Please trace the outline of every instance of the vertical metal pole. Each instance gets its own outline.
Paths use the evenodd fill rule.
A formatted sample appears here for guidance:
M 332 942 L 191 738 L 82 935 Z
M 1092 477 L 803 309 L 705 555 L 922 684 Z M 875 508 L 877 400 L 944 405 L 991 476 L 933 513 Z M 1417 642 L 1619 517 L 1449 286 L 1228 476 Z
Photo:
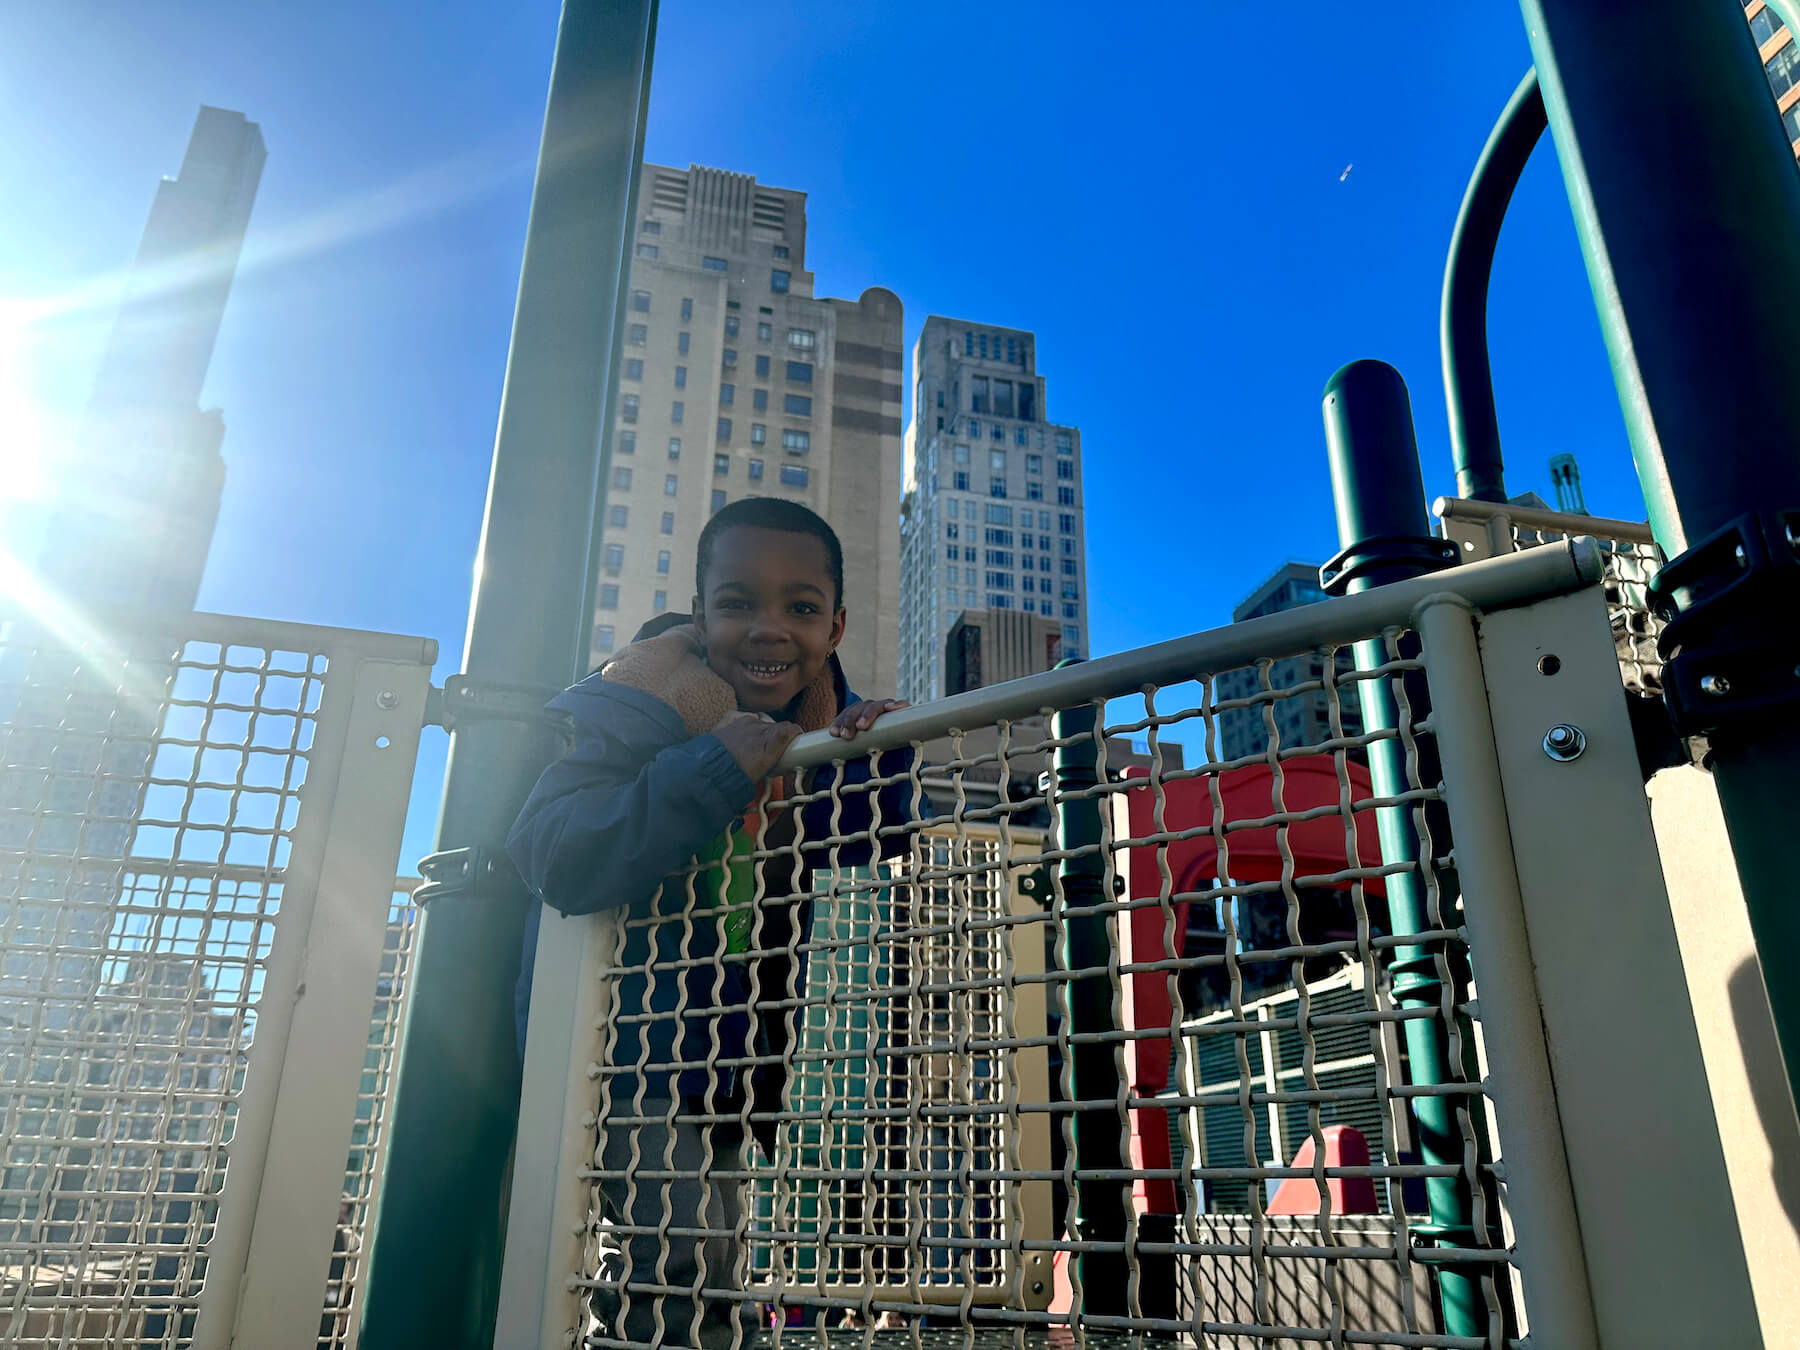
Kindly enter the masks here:
M 1800 647 L 1787 620 L 1800 606 L 1800 429 L 1792 394 L 1800 385 L 1800 350 L 1788 337 L 1800 284 L 1800 177 L 1739 7 L 1682 0 L 1642 0 L 1625 11 L 1580 0 L 1522 0 L 1522 7 L 1653 530 L 1672 561 L 1664 573 L 1665 591 L 1683 613 L 1666 637 L 1680 648 L 1664 675 L 1681 730 L 1705 736 L 1792 1091 L 1800 1082 L 1800 907 L 1794 903 L 1791 850 L 1800 817 Z M 1755 378 L 1746 378 L 1743 360 L 1755 353 Z
M 1420 575 L 1446 564 L 1455 547 L 1430 538 L 1410 398 L 1400 374 L 1386 363 L 1359 360 L 1333 374 L 1324 392 L 1324 419 L 1340 541 L 1346 551 L 1334 562 L 1349 594 Z M 1389 916 L 1396 937 L 1436 927 L 1427 907 L 1418 837 L 1410 807 L 1394 806 L 1376 812 L 1384 863 L 1408 863 L 1412 869 L 1386 878 Z M 1430 946 L 1396 946 L 1391 968 L 1394 1006 L 1403 1011 L 1442 1013 L 1446 993 Z M 1444 1246 L 1473 1246 L 1472 1199 L 1467 1177 L 1460 1175 L 1426 1180 L 1430 1222 L 1414 1230 Z M 1430 1166 L 1459 1166 L 1463 1160 L 1463 1142 L 1451 1100 L 1437 1095 L 1413 1098 L 1422 1160 Z M 1446 1332 L 1454 1336 L 1485 1336 L 1489 1317 L 1477 1277 L 1447 1264 L 1439 1269 L 1438 1284 Z M 1411 1080 L 1420 1087 L 1453 1082 L 1443 1017 L 1436 1015 L 1404 1022 Z M 1396 738 L 1377 741 L 1368 747 L 1371 785 L 1378 797 L 1395 797 L 1409 790 L 1403 742 Z M 1398 730 L 1402 719 L 1391 679 L 1362 681 L 1359 689 L 1365 732 Z M 1374 639 L 1356 644 L 1358 670 L 1374 670 L 1389 662 L 1384 640 Z M 1403 677 L 1415 722 L 1429 710 L 1424 679 Z M 1423 783 L 1437 782 L 1436 762 L 1419 766 Z
M 1483 149 L 1467 189 L 1455 224 L 1443 285 L 1441 313 L 1442 362 L 1457 492 L 1462 498 L 1503 503 L 1507 501 L 1487 339 L 1488 301 L 1492 266 L 1505 213 L 1526 164 L 1545 127 L 1545 110 L 1535 71 L 1529 71 L 1517 87 Z
M 1090 702 L 1059 711 L 1054 718 L 1054 737 L 1071 742 L 1057 747 L 1054 756 L 1057 850 L 1093 850 L 1061 860 L 1059 871 L 1064 932 L 1056 951 L 1060 970 L 1090 972 L 1065 982 L 1074 1104 L 1118 1101 L 1121 1085 L 1116 1058 L 1115 989 L 1106 972 L 1113 959 L 1111 928 L 1106 910 L 1103 805 L 1099 796 L 1069 797 L 1098 786 L 1097 708 Z M 1073 1124 L 1078 1238 L 1084 1243 L 1120 1248 L 1115 1251 L 1083 1251 L 1077 1259 L 1085 1312 L 1120 1317 L 1129 1313 L 1130 1265 L 1126 1251 L 1130 1189 L 1117 1114 L 1096 1107 L 1076 1111 Z
M 657 0 L 565 0 L 558 31 L 462 668 L 471 681 L 554 689 L 585 673 L 590 540 L 603 489 L 611 405 L 641 163 Z M 491 1345 L 500 1274 L 509 1154 L 516 1122 L 519 1074 L 512 1013 L 526 899 L 500 882 L 504 835 L 551 750 L 550 738 L 512 721 L 471 721 L 454 731 L 438 834 L 439 851 L 471 849 L 468 888 L 433 900 L 422 920 L 360 1342 L 371 1350 L 486 1350 Z

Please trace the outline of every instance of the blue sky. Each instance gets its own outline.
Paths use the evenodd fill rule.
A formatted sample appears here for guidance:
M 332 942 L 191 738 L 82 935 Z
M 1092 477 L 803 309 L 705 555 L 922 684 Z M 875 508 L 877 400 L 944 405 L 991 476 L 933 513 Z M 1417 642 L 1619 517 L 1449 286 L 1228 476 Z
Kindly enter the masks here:
M 908 343 L 931 311 L 1037 330 L 1051 416 L 1084 428 L 1093 649 L 1100 654 L 1223 622 L 1233 604 L 1285 558 L 1321 559 L 1335 550 L 1318 396 L 1332 369 L 1359 356 L 1392 360 L 1411 385 L 1429 494 L 1451 489 L 1437 341 L 1438 295 L 1449 232 L 1471 163 L 1530 57 L 1515 4 L 1358 0 L 1302 7 L 1211 0 L 1105 8 L 1045 3 L 664 0 L 647 153 L 663 163 L 708 163 L 809 192 L 809 259 L 821 296 L 889 286 L 907 306 Z M 488 3 L 61 0 L 8 6 L 0 25 L 0 119 L 12 130 L 0 170 L 0 392 L 52 429 L 84 401 L 159 174 L 174 174 L 200 102 L 241 110 L 262 126 L 270 156 L 205 400 L 224 409 L 229 479 L 201 607 L 226 612 L 425 634 L 444 644 L 440 678 L 458 663 L 558 5 L 552 0 Z M 1496 268 L 1491 324 L 1501 424 L 1514 490 L 1547 490 L 1546 459 L 1561 450 L 1579 455 L 1593 511 L 1641 519 L 1642 506 L 1551 146 L 1544 143 L 1514 204 Z M 442 736 L 429 734 L 407 857 L 428 849 Z

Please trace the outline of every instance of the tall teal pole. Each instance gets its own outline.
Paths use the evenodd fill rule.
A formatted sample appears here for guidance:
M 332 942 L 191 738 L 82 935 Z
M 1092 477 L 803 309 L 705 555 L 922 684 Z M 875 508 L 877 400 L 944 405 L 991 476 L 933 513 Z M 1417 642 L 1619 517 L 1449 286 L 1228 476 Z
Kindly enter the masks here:
M 1544 107 L 1535 71 L 1529 71 L 1515 90 L 1477 161 L 1454 227 L 1444 280 L 1441 307 L 1442 362 L 1457 494 L 1466 499 L 1504 503 L 1507 499 L 1487 336 L 1489 288 L 1493 263 L 1505 212 L 1530 156 L 1545 127 Z
M 489 1350 L 493 1343 L 510 1153 L 517 1117 L 519 1075 L 512 1008 L 527 897 L 504 865 L 504 835 L 555 745 L 551 732 L 531 719 L 544 694 L 586 674 L 594 523 L 603 497 L 613 396 L 641 163 L 657 0 L 565 0 L 556 44 L 472 599 L 462 677 L 445 699 L 452 740 L 436 852 L 420 866 L 429 881 L 414 965 L 359 1343 L 368 1350 Z
M 1791 1089 L 1800 1083 L 1800 913 L 1792 850 L 1800 825 L 1800 654 L 1794 619 L 1800 611 L 1800 350 L 1791 336 L 1800 291 L 1800 175 L 1740 6 L 1720 0 L 1638 0 L 1627 7 L 1584 0 L 1522 0 L 1522 8 L 1652 527 L 1670 561 L 1656 581 L 1657 600 L 1672 618 L 1664 637 L 1666 699 L 1680 731 L 1705 738 Z
M 1327 567 L 1329 588 L 1354 594 L 1447 566 L 1456 559 L 1454 546 L 1430 537 L 1409 392 L 1397 370 L 1385 363 L 1364 360 L 1343 367 L 1326 384 L 1323 403 L 1328 456 L 1342 553 Z M 1411 1082 L 1423 1088 L 1458 1082 L 1449 1062 L 1446 986 L 1438 970 L 1439 943 L 1396 946 L 1391 967 L 1393 1005 L 1410 1016 L 1403 1023 Z M 1421 846 L 1411 807 L 1392 805 L 1376 811 L 1383 863 L 1408 867 L 1384 879 L 1390 922 L 1396 938 L 1437 929 L 1427 902 Z M 1470 1179 L 1460 1172 L 1426 1178 L 1430 1223 L 1415 1225 L 1414 1232 L 1441 1247 L 1475 1246 Z M 1461 1168 L 1465 1154 L 1454 1099 L 1422 1094 L 1411 1099 L 1421 1159 L 1428 1166 Z M 1447 1263 L 1437 1266 L 1445 1332 L 1453 1336 L 1487 1336 L 1489 1311 L 1476 1273 Z M 1409 791 L 1405 745 L 1395 736 L 1368 745 L 1371 788 L 1378 798 L 1400 797 Z M 1402 725 L 1392 678 L 1358 682 L 1364 732 L 1392 732 Z M 1384 639 L 1357 643 L 1354 661 L 1361 672 L 1379 669 L 1390 662 Z M 1414 720 L 1424 716 L 1428 706 L 1423 679 L 1404 677 Z M 1428 738 L 1419 743 L 1421 782 L 1436 783 L 1435 757 Z

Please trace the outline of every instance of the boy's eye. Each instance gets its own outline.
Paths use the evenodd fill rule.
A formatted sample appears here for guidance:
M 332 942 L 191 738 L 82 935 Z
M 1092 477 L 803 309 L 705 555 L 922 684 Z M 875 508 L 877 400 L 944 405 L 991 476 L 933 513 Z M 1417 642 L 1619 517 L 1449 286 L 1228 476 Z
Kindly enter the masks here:
M 810 616 L 819 612 L 817 606 L 809 602 L 797 602 L 793 607 L 794 612 L 798 614 Z

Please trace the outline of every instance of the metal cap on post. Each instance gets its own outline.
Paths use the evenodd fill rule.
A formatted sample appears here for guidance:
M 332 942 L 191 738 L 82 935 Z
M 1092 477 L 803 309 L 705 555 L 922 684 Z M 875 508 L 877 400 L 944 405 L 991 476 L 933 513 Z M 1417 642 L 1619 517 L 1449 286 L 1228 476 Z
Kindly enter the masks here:
M 415 961 L 359 1342 L 368 1350 L 488 1350 L 493 1343 L 510 1151 L 517 1120 L 519 1077 L 513 1008 L 527 898 L 504 859 L 505 834 L 556 743 L 538 711 L 545 697 L 585 673 L 591 585 L 590 540 L 604 480 L 607 423 L 641 161 L 657 0 L 565 0 L 559 26 L 498 426 L 461 680 L 446 687 L 445 720 L 453 736 L 428 895 Z
M 1103 800 L 1091 791 L 1099 784 L 1099 722 L 1096 704 L 1082 703 L 1056 713 L 1053 733 L 1060 743 L 1054 751 L 1054 814 L 1057 850 L 1065 853 L 1057 873 L 1064 933 L 1055 953 L 1062 972 L 1086 972 L 1064 982 L 1070 1047 L 1068 1061 L 1072 1090 L 1076 1211 L 1079 1240 L 1103 1249 L 1082 1251 L 1076 1258 L 1084 1311 L 1105 1317 L 1129 1314 L 1133 1264 L 1126 1249 L 1131 1199 L 1119 1117 L 1101 1109 L 1079 1109 L 1079 1104 L 1119 1101 L 1122 1081 L 1117 1061 L 1119 1027 L 1114 1014 L 1116 990 L 1107 969 L 1115 962 L 1111 917 L 1106 911 Z M 1076 657 L 1059 662 L 1058 669 L 1078 664 Z
M 1409 392 L 1397 369 L 1366 359 L 1344 366 L 1328 380 L 1322 402 L 1341 553 L 1321 570 L 1327 591 L 1352 594 L 1447 567 L 1456 561 L 1455 545 L 1430 536 Z M 1424 1163 L 1460 1169 L 1457 1175 L 1433 1176 L 1425 1183 L 1431 1223 L 1413 1229 L 1443 1246 L 1473 1246 L 1472 1195 L 1468 1178 L 1460 1173 L 1464 1148 L 1451 1101 L 1441 1095 L 1421 1095 L 1411 1099 Z M 1437 928 L 1427 903 L 1419 838 L 1410 807 L 1386 807 L 1375 812 L 1384 864 L 1407 863 L 1409 870 L 1385 878 L 1389 913 L 1396 938 Z M 1437 951 L 1427 945 L 1396 946 L 1391 969 L 1394 1005 L 1401 1011 L 1440 1011 L 1445 1001 Z M 1445 1328 L 1453 1336 L 1487 1336 L 1488 1307 L 1477 1275 L 1470 1268 L 1441 1263 L 1436 1267 Z M 1447 1028 L 1440 1017 L 1414 1017 L 1403 1023 L 1412 1082 L 1431 1088 L 1453 1081 Z M 1365 732 L 1394 732 L 1402 727 L 1393 679 L 1403 679 L 1415 725 L 1429 708 L 1424 680 L 1415 672 L 1409 676 L 1361 681 L 1359 691 Z M 1400 797 L 1409 790 L 1405 748 L 1397 737 L 1384 737 L 1367 747 L 1372 788 L 1378 798 Z M 1360 671 L 1380 670 L 1390 659 L 1383 639 L 1358 642 L 1354 657 Z M 1436 783 L 1435 754 L 1427 738 L 1418 744 L 1420 782 Z
M 1800 382 L 1800 350 L 1789 338 L 1794 295 L 1800 294 L 1800 175 L 1741 8 L 1683 0 L 1638 0 L 1628 18 L 1584 0 L 1521 0 L 1526 24 L 1652 527 L 1670 561 L 1654 585 L 1666 619 L 1664 689 L 1679 731 L 1706 739 L 1791 1093 L 1800 1085 L 1800 905 L 1795 904 L 1790 845 L 1800 818 L 1793 787 L 1800 774 L 1800 648 L 1790 616 L 1800 611 L 1800 425 L 1792 401 Z M 1744 354 L 1757 354 L 1756 378 L 1744 378 Z

